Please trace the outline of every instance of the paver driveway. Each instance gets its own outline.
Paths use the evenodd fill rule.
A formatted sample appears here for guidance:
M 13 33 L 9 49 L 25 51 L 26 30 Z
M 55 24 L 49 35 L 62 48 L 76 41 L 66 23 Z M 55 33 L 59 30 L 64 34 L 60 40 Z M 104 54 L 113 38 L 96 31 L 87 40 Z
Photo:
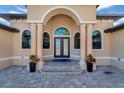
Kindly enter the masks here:
M 46 74 L 48 73 L 46 72 L 42 72 L 36 71 L 35 73 L 31 73 L 27 70 L 25 66 L 12 66 L 8 68 L 3 70 L 0 70 L 0 87 L 9 88 L 45 88 L 43 87 L 48 88 L 46 87 L 53 88 L 73 88 L 71 87 L 77 88 L 86 87 L 90 88 L 99 87 L 103 88 L 104 86 L 105 88 L 112 87 L 124 87 L 124 71 L 122 70 L 120 70 L 114 67 L 106 66 L 98 66 L 96 71 L 92 73 L 85 71 L 81 73 L 73 74 L 75 73 L 70 74 L 66 73 L 66 74 L 61 73 L 63 72 L 57 72 L 60 74 L 52 74 L 54 72 L 51 72 L 51 74 Z M 104 71 L 113 71 L 113 74 L 104 74 Z

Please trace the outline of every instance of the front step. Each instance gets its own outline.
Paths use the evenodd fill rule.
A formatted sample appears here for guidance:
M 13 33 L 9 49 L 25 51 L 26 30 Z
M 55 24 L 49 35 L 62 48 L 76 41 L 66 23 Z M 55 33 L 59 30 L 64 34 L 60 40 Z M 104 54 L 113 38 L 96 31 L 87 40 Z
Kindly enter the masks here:
M 72 60 L 70 59 L 52 59 L 52 62 L 72 62 Z
M 70 75 L 80 75 L 82 72 L 77 71 L 79 72 L 69 72 L 65 71 L 67 72 L 41 72 L 41 75 L 46 75 L 53 76 L 57 76 Z
M 54 72 L 75 72 L 80 71 L 80 67 L 78 66 L 44 66 L 43 69 L 43 71 L 49 72 L 47 71 Z
M 50 75 L 58 75 L 56 76 L 61 75 L 72 75 L 73 74 L 74 75 L 81 74 L 81 72 L 82 72 L 79 64 L 77 63 L 79 62 L 46 62 L 43 67 L 42 72 L 41 74 Z
M 79 64 L 79 62 L 53 62 L 49 61 L 51 62 L 47 61 L 49 62 L 45 62 L 45 67 L 46 65 L 49 66 L 78 66 Z

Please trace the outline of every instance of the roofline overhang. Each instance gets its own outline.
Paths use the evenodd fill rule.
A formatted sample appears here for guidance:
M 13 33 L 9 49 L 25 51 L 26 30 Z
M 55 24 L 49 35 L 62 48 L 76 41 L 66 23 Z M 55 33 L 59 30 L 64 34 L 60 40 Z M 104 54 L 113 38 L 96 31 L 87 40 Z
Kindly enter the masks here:
M 96 5 L 96 10 L 99 6 L 101 5 Z
M 27 14 L 0 14 L 0 17 L 7 17 L 11 19 L 27 19 Z
M 2 29 L 10 32 L 17 33 L 19 32 L 19 30 L 15 28 L 10 27 L 3 24 L 0 24 L 0 29 Z
M 118 25 L 104 30 L 105 33 L 109 33 L 116 32 L 120 30 L 124 29 L 124 23 L 119 25 Z
M 113 19 L 111 20 L 116 21 L 123 17 L 124 17 L 124 14 L 102 14 L 104 15 L 100 14 L 97 14 L 97 17 L 96 15 L 97 19 Z
M 124 17 L 124 14 L 97 14 L 96 18 L 99 19 L 111 19 L 115 21 L 116 21 L 121 18 Z M 27 14 L 0 14 L 0 17 L 4 17 L 2 18 L 7 17 L 10 19 L 27 19 Z M 98 7 L 98 6 L 97 5 L 97 7 Z

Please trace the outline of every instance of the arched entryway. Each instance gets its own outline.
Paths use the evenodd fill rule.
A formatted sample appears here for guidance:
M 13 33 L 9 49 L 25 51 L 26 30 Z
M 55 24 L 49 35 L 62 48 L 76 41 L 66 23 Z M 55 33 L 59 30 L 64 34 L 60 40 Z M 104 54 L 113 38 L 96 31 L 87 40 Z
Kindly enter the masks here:
M 59 27 L 61 28 L 56 29 L 54 33 L 54 58 L 70 58 L 70 34 L 69 30 L 63 27 Z
M 66 57 L 68 57 L 73 58 L 75 57 L 76 59 L 77 55 L 78 55 L 80 59 L 81 67 L 84 68 L 85 58 L 87 53 L 86 52 L 90 53 L 90 54 L 92 53 L 92 49 L 91 49 L 90 45 L 86 48 L 86 45 L 87 44 L 91 44 L 91 38 L 90 33 L 92 25 L 91 27 L 90 23 L 88 27 L 85 26 L 87 26 L 86 24 L 82 23 L 82 21 L 78 13 L 74 10 L 68 7 L 59 6 L 55 6 L 57 7 L 50 8 L 46 13 L 42 15 L 41 19 L 41 23 L 35 24 L 31 24 L 32 34 L 32 41 L 31 54 L 37 54 L 40 59 L 40 60 L 39 64 L 43 64 L 41 63 L 45 60 L 52 59 L 54 55 L 53 53 L 54 49 L 53 44 L 54 46 L 54 38 L 52 32 L 55 31 L 56 31 L 55 28 L 60 27 L 67 27 L 70 31 L 71 32 L 70 34 L 71 38 L 67 39 L 69 40 L 64 40 L 70 42 L 69 39 L 71 40 L 71 45 L 70 43 L 71 48 L 69 47 L 71 50 L 69 53 L 71 52 L 71 57 L 70 56 L 70 55 Z M 77 49 L 72 49 L 74 48 L 73 41 L 74 41 L 72 37 L 75 36 L 73 34 L 74 32 L 72 31 L 80 31 L 80 54 L 76 54 L 78 53 L 73 51 Z M 42 49 L 42 35 L 40 35 L 44 32 L 48 32 L 52 35 L 50 35 L 50 40 L 51 44 L 49 49 Z M 88 29 L 89 36 L 88 37 L 88 43 L 86 43 L 86 28 Z M 40 69 L 43 67 L 40 65 L 37 66 L 39 66 L 38 69 Z M 65 54 L 64 56 L 59 56 L 65 58 Z M 57 18 L 54 18 L 58 16 L 58 20 Z M 65 36 L 65 35 L 63 37 L 61 36 L 62 39 Z M 85 49 L 88 49 L 89 49 L 88 51 Z M 61 54 L 63 55 L 64 54 L 60 53 Z M 51 22 L 49 21 L 52 20 Z M 63 49 L 62 47 L 61 49 Z
M 50 9 L 44 14 L 43 15 L 41 19 L 42 24 L 43 22 L 44 28 L 43 30 L 49 32 L 51 35 L 51 48 L 48 50 L 43 50 L 43 56 L 51 55 L 49 57 L 49 58 L 47 56 L 47 59 L 51 59 L 58 58 L 70 58 L 79 59 L 80 57 L 80 52 L 78 50 L 74 49 L 74 44 L 73 33 L 77 32 L 75 31 L 80 31 L 80 28 L 79 27 L 81 22 L 82 22 L 80 17 L 78 13 L 71 8 L 70 7 L 60 6 L 56 6 Z M 68 36 L 66 35 L 54 35 L 53 33 L 57 31 L 57 30 L 61 28 L 62 30 L 63 28 L 63 27 L 69 31 L 71 32 Z M 60 45 L 61 46 L 57 46 L 57 43 L 58 42 L 59 44 L 58 45 Z M 57 50 L 56 49 L 57 47 L 61 47 Z M 75 57 L 75 55 L 77 56 L 79 57 Z M 55 37 L 57 38 L 54 38 Z M 68 44 L 65 44 L 66 43 Z
M 41 22 L 45 25 L 46 25 L 49 19 L 54 16 L 60 14 L 64 14 L 70 16 L 73 20 L 74 18 L 74 20 L 78 26 L 79 26 L 82 21 L 78 13 L 72 9 L 68 7 L 62 6 L 58 6 L 54 7 L 50 9 L 45 13 L 44 14 L 41 19 Z

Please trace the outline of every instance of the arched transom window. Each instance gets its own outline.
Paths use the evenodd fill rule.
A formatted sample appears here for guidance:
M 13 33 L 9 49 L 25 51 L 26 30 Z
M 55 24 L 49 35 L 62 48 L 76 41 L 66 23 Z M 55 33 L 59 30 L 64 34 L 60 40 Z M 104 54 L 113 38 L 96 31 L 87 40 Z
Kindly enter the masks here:
M 65 28 L 61 27 L 62 28 L 58 28 L 55 32 L 54 35 L 70 35 L 69 31 Z
M 102 45 L 101 42 L 102 44 L 101 39 L 102 39 L 101 32 L 97 30 L 96 30 L 92 32 L 92 48 L 95 49 L 101 49 L 102 47 Z
M 49 49 L 50 47 L 50 37 L 48 33 L 46 32 L 44 32 L 43 35 L 43 49 Z
M 25 30 L 22 34 L 22 49 L 30 49 L 31 47 L 31 31 L 29 30 Z
M 80 33 L 78 31 L 74 36 L 74 49 L 80 49 Z

